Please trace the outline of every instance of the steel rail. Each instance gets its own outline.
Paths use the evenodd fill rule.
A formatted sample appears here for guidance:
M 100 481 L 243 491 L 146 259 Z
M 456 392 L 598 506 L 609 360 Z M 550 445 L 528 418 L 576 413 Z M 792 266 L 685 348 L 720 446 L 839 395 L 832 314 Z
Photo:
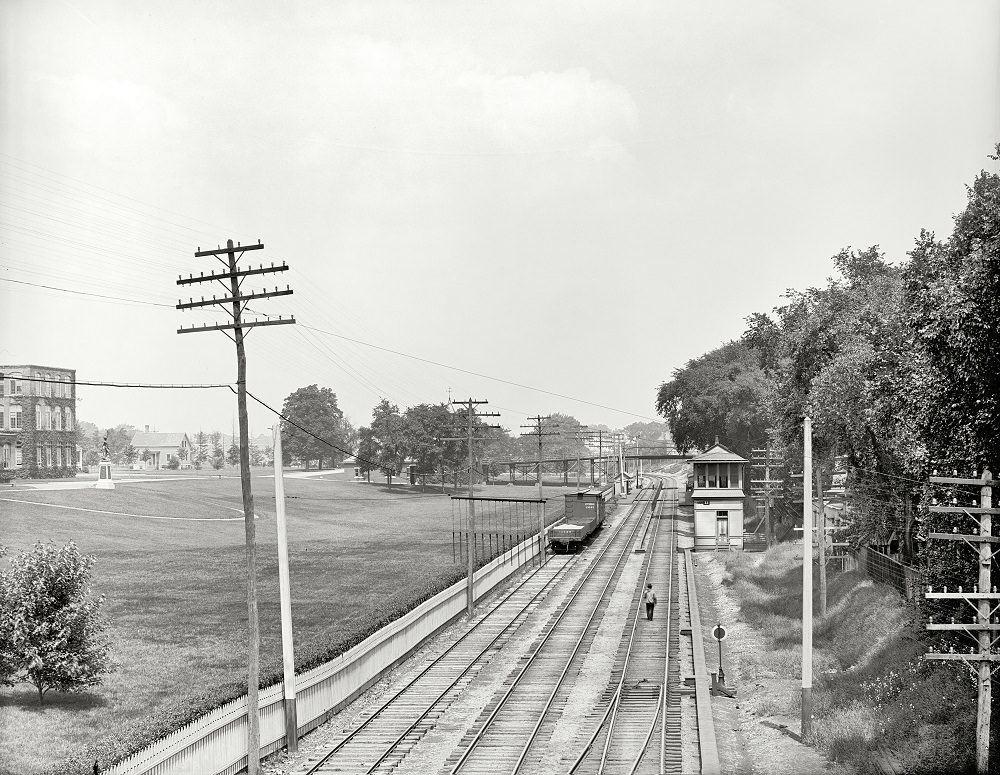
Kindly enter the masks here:
M 663 722 L 661 726 L 658 775 L 665 775 L 666 769 L 666 763 L 665 759 L 667 742 L 666 736 L 667 730 L 667 704 L 669 697 L 670 646 L 673 618 L 668 616 L 665 656 L 663 670 L 663 690 L 661 695 L 660 712 Z M 672 599 L 674 591 L 674 580 L 677 573 L 677 537 L 678 533 L 677 524 L 679 499 L 676 493 L 680 486 L 679 479 L 673 476 L 663 476 L 673 480 L 675 485 L 674 490 L 672 522 L 672 539 L 670 551 L 670 563 L 668 597 L 668 604 L 672 606 Z M 680 625 L 680 613 L 678 605 L 678 629 Z
M 623 662 L 623 667 L 615 702 L 613 704 L 613 711 L 610 716 L 605 743 L 598 769 L 598 775 L 603 775 L 607 766 L 607 760 L 614 734 L 614 730 L 618 715 L 627 678 L 640 616 L 643 602 L 640 593 Z M 659 530 L 659 519 L 652 525 L 655 508 L 661 488 L 657 487 L 652 502 L 651 512 L 644 534 L 644 542 L 646 535 L 650 535 L 650 529 L 652 529 L 648 550 L 643 567 L 642 577 L 638 589 L 644 589 L 649 577 L 652 556 Z M 669 595 L 667 601 L 669 607 Z
M 556 573 L 547 582 L 518 612 L 500 632 L 460 673 L 444 690 L 440 692 L 420 715 L 392 742 L 387 750 L 366 771 L 365 775 L 370 775 L 376 771 L 406 737 L 425 719 L 442 699 L 461 681 L 486 653 L 490 651 L 515 624 L 528 609 L 570 565 L 568 563 Z M 426 670 L 417 677 L 424 676 Z M 408 685 L 412 686 L 416 679 Z M 498 609 L 494 608 L 490 613 Z
M 478 632 L 480 627 L 502 608 L 502 603 L 492 609 L 406 684 L 396 692 L 358 726 L 324 755 L 322 759 L 307 771 L 304 775 L 313 775 L 335 755 L 350 743 L 404 694 L 415 686 L 417 682 L 448 657 L 453 655 L 462 643 Z M 517 612 L 494 639 L 474 657 L 444 691 L 437 696 L 434 701 L 380 757 L 374 766 L 366 772 L 373 772 L 391 753 L 403 738 L 428 715 L 433 708 L 479 661 L 523 615 L 569 566 L 569 562 L 554 574 Z M 545 566 L 534 568 L 507 596 L 514 595 L 526 586 Z
M 639 516 L 635 519 L 624 546 L 614 564 L 596 605 L 590 615 L 575 648 L 561 674 L 524 746 L 510 775 L 516 775 L 552 703 L 554 697 L 577 653 L 603 600 L 603 596 L 614 579 L 618 569 L 628 555 L 628 550 L 642 522 L 642 515 L 650 501 L 643 500 L 633 502 L 628 516 L 622 520 L 614 534 L 595 559 L 586 574 L 568 600 L 563 603 L 562 609 L 555 621 L 550 625 L 547 632 L 480 727 L 450 771 L 454 775 L 461 770 L 528 671 L 572 605 L 583 591 L 586 584 L 597 571 L 601 561 L 611 549 L 614 539 L 618 537 L 638 510 Z M 636 509 L 641 504 L 642 508 Z
M 643 598 L 639 594 L 626 647 L 620 679 L 607 709 L 581 753 L 569 768 L 568 775 L 573 775 L 590 753 L 594 744 L 607 723 L 607 731 L 597 772 L 601 775 L 607 770 L 608 757 L 614 737 L 615 726 L 628 678 L 628 672 L 632 659 Z M 649 535 L 648 549 L 638 589 L 644 589 L 650 575 L 653 558 L 660 527 L 660 519 L 653 520 L 662 490 L 662 479 L 658 483 L 651 502 L 650 517 L 643 532 L 643 543 Z M 655 730 L 663 707 L 665 719 L 665 702 L 667 682 L 665 674 L 659 693 L 655 710 L 649 724 L 648 732 L 628 772 L 632 775 L 638 767 Z M 673 554 L 670 552 L 668 562 L 668 586 L 665 600 L 668 612 L 665 657 L 669 660 L 670 604 L 672 594 Z M 671 550 L 676 546 L 676 524 L 671 529 Z
M 598 599 L 598 603 L 588 618 L 580 637 L 557 681 L 535 725 L 532 730 L 512 771 L 511 775 L 516 775 L 520 768 L 566 676 L 572 663 L 583 644 L 585 635 L 593 621 L 608 589 L 611 585 L 615 577 L 615 573 L 622 560 L 627 554 L 630 542 L 626 544 L 625 551 L 618 559 Z M 636 527 L 642 524 L 647 505 L 643 505 L 637 520 Z M 562 613 L 554 624 L 550 634 L 561 619 Z M 653 501 L 642 500 L 638 502 L 651 505 Z M 575 597 L 568 602 L 564 614 Z M 540 644 L 539 649 L 543 646 L 548 637 Z M 534 654 L 526 667 L 534 660 Z

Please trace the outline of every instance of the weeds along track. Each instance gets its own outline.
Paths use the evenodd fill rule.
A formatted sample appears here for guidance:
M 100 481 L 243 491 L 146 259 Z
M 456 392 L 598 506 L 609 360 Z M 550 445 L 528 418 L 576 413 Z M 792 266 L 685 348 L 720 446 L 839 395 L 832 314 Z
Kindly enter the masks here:
M 307 774 L 393 772 L 402 761 L 438 724 L 449 708 L 480 672 L 505 646 L 563 576 L 567 568 L 575 564 L 583 555 L 553 556 L 542 566 L 533 570 L 496 605 L 470 627 L 459 639 L 426 665 L 400 689 L 369 713 L 340 739 L 330 744 L 317 763 L 307 770 Z M 629 540 L 618 536 L 625 532 L 634 537 L 641 509 L 634 503 L 625 519 L 619 520 L 607 542 L 608 546 Z
M 594 730 L 587 739 L 581 739 L 575 747 L 581 753 L 565 772 L 579 775 L 657 774 L 681 772 L 680 672 L 677 659 L 678 648 L 677 542 L 676 515 L 678 502 L 677 489 L 672 479 L 664 477 L 658 481 L 645 547 L 644 559 L 608 690 L 590 725 Z M 653 584 L 659 598 L 652 620 L 647 620 L 641 593 L 648 582 Z
M 566 706 L 568 697 L 609 603 L 610 595 L 619 580 L 652 505 L 652 490 L 643 492 L 632 504 L 610 538 L 590 561 L 590 566 L 552 616 L 537 640 L 478 719 L 449 760 L 443 772 L 453 775 L 513 775 L 518 772 L 535 773 L 548 768 L 555 757 L 546 744 Z

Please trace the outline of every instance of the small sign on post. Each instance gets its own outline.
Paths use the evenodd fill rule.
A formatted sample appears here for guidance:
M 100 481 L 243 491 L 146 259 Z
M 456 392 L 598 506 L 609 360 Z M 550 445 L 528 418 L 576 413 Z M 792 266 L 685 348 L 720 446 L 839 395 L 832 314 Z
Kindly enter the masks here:
M 719 649 L 719 667 L 717 678 L 715 673 L 712 674 L 713 682 L 711 693 L 717 695 L 723 695 L 731 698 L 735 696 L 735 689 L 728 688 L 725 684 L 725 675 L 723 667 L 722 654 L 722 641 L 726 639 L 727 635 L 727 630 L 723 625 L 717 624 L 711 631 L 712 636 L 717 641 Z

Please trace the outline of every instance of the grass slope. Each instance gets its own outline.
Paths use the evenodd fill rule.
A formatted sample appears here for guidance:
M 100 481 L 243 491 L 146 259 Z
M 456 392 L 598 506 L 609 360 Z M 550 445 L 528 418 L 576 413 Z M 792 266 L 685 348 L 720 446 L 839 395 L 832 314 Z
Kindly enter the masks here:
M 814 579 L 814 723 L 810 743 L 817 746 L 831 760 L 849 763 L 861 775 L 881 773 L 876 762 L 887 748 L 908 773 L 959 773 L 975 771 L 976 682 L 965 667 L 920 660 L 926 649 L 915 611 L 892 589 L 878 585 L 856 572 L 830 574 L 827 617 L 818 617 L 818 570 Z M 771 648 L 748 665 L 751 679 L 780 677 L 801 679 L 801 619 L 802 585 L 801 546 L 782 545 L 761 555 L 735 554 L 724 558 L 730 594 L 739 602 L 741 617 L 764 636 Z M 800 712 L 796 694 L 761 699 L 753 711 L 762 716 L 777 714 L 796 717 Z
M 49 694 L 41 707 L 30 685 L 0 691 L 0 775 L 32 775 L 77 752 L 87 744 L 124 729 L 141 729 L 152 713 L 184 705 L 185 699 L 207 694 L 223 685 L 245 685 L 246 617 L 244 530 L 239 478 L 206 476 L 189 480 L 178 477 L 152 482 L 121 482 L 115 490 L 0 490 L 0 539 L 14 554 L 37 541 L 76 542 L 82 552 L 98 556 L 93 573 L 94 592 L 106 595 L 116 669 L 102 686 L 78 695 Z M 321 478 L 285 478 L 293 618 L 297 657 L 321 652 L 331 644 L 350 642 L 353 634 L 380 613 L 404 609 L 462 571 L 452 561 L 452 507 L 447 497 L 410 488 L 356 483 L 342 476 L 326 475 Z M 280 628 L 273 479 L 258 475 L 254 480 L 258 560 L 258 592 L 263 666 L 280 666 Z M 509 498 L 525 495 L 514 488 L 490 488 L 483 493 Z M 137 515 L 121 516 L 66 509 L 62 506 Z M 554 488 L 545 493 L 553 498 L 564 491 Z

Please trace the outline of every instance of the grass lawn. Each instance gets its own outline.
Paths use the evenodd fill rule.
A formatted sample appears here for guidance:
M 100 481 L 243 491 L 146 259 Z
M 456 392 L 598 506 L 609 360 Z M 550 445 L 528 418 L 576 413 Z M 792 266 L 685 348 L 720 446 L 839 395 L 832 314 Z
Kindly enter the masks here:
M 246 617 L 244 528 L 239 478 L 232 476 L 186 478 L 183 474 L 151 482 L 121 480 L 114 491 L 87 489 L 32 490 L 19 487 L 0 489 L 0 540 L 14 555 L 38 540 L 62 545 L 74 540 L 83 553 L 97 555 L 93 576 L 94 592 L 105 595 L 116 669 L 99 688 L 77 695 L 48 694 L 42 707 L 31 685 L 0 690 L 0 775 L 31 775 L 81 749 L 84 745 L 167 704 L 223 683 L 245 681 Z M 362 613 L 384 609 L 454 572 L 452 538 L 452 505 L 447 497 L 427 489 L 356 483 L 344 475 L 328 474 L 321 477 L 285 478 L 294 635 L 297 647 L 341 638 Z M 280 627 L 273 478 L 256 474 L 253 481 L 258 553 L 258 594 L 263 663 L 280 660 Z M 535 497 L 534 489 L 495 487 L 479 493 L 499 497 Z M 573 489 L 546 488 L 551 518 L 562 512 L 560 495 Z

